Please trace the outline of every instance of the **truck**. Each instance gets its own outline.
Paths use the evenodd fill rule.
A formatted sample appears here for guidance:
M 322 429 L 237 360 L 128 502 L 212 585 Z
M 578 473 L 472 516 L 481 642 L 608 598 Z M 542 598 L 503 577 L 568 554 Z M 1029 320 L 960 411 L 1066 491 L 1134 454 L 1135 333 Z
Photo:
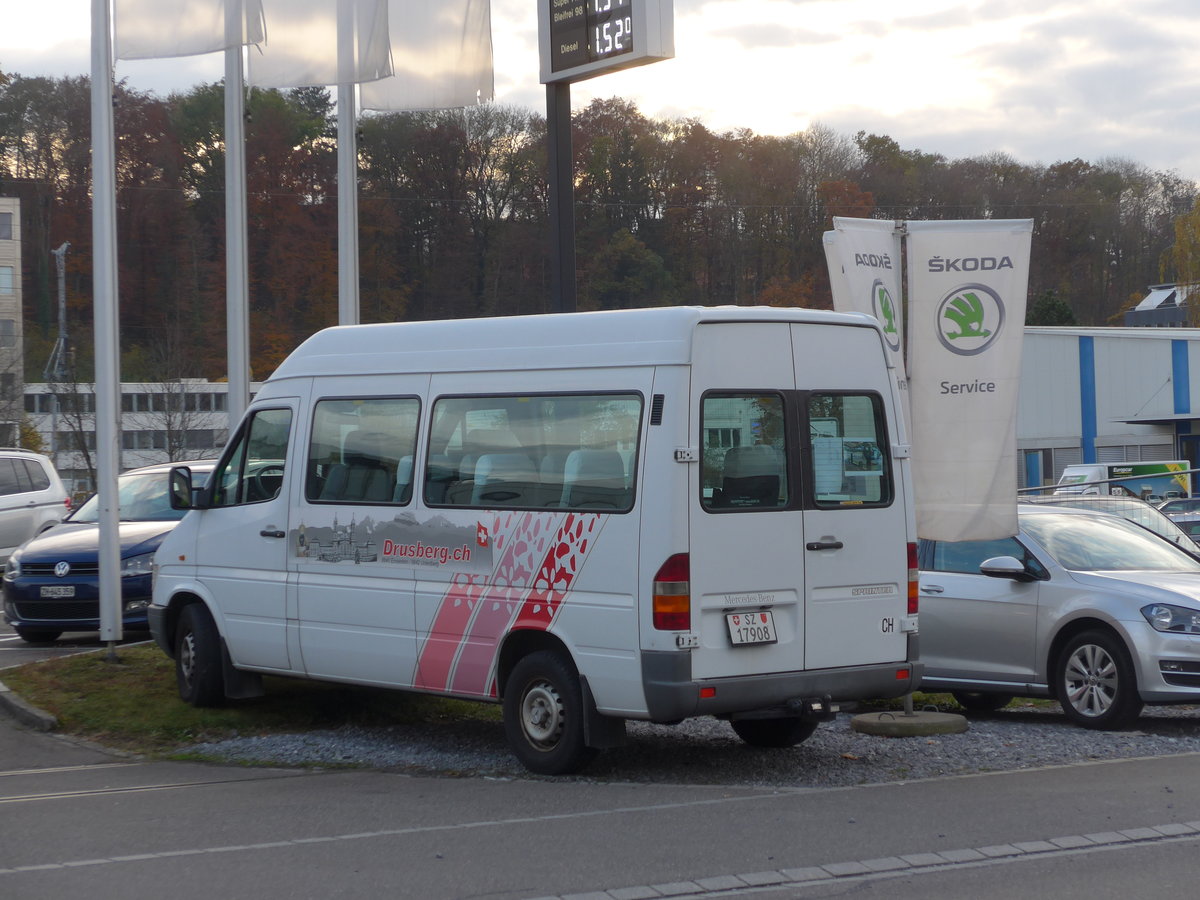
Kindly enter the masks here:
M 1066 466 L 1056 486 L 1055 494 L 1102 494 L 1129 495 L 1148 500 L 1158 500 L 1176 497 L 1190 497 L 1192 492 L 1191 476 L 1192 464 L 1185 460 L 1091 463 Z

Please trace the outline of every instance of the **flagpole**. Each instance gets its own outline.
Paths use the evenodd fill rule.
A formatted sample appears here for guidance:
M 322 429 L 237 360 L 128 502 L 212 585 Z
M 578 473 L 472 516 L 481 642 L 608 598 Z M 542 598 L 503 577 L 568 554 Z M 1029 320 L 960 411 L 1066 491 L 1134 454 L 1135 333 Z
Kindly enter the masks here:
M 355 20 L 353 7 L 348 6 L 348 0 L 339 0 L 337 41 L 338 103 L 337 141 L 338 155 L 338 325 L 360 324 L 359 277 L 357 127 L 355 84 L 353 76 L 356 72 L 356 29 L 350 26 Z
M 110 661 L 115 659 L 115 644 L 122 639 L 119 518 L 117 482 L 120 454 L 120 427 L 119 317 L 116 230 L 115 139 L 113 116 L 110 0 L 91 0 L 91 125 L 93 196 L 92 212 L 97 484 L 99 543 L 100 639 L 108 643 Z
M 338 325 L 351 325 L 360 323 L 359 271 L 357 149 L 355 84 L 347 83 L 338 85 L 338 123 L 337 128 L 338 164 Z M 339 47 L 339 56 L 344 49 Z
M 227 7 L 225 27 L 228 48 L 225 52 L 224 119 L 225 133 L 226 219 L 226 281 L 228 412 L 231 430 L 235 427 L 249 403 L 250 360 L 249 343 L 246 165 L 244 128 L 244 77 L 241 21 L 230 14 Z

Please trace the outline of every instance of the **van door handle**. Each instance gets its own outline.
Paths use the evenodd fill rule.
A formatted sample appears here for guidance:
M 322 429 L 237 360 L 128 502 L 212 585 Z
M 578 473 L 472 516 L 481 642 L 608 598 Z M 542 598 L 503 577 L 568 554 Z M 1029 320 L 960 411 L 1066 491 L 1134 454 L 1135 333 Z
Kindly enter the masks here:
M 936 594 L 944 593 L 944 587 L 936 585 L 924 585 L 920 587 L 921 593 Z
M 826 541 L 817 541 L 806 543 L 806 549 L 810 551 L 827 550 L 838 550 L 844 547 L 843 541 L 833 540 Z
M 264 537 L 277 538 L 282 538 L 286 537 L 286 533 L 282 530 L 274 529 L 265 529 L 260 531 L 260 535 Z

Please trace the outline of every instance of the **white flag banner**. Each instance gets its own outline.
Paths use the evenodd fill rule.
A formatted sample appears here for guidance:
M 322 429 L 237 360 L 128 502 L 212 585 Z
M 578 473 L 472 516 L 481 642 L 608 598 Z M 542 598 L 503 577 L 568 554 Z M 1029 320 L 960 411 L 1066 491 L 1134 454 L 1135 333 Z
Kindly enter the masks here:
M 996 220 L 907 222 L 907 255 L 909 278 L 909 380 L 912 421 L 912 466 L 918 535 L 933 540 L 988 540 L 1017 534 L 1016 416 L 1033 220 Z
M 902 383 L 905 370 L 902 349 L 903 325 L 902 309 L 900 236 L 894 221 L 833 217 L 835 232 L 827 233 L 825 247 L 835 310 L 863 312 L 873 316 L 881 323 L 889 353 Z
M 264 40 L 265 33 L 261 0 L 113 0 L 113 32 L 115 57 L 126 60 L 177 57 L 210 53 L 249 43 L 258 43 Z
M 494 86 L 490 0 L 391 0 L 390 39 L 395 76 L 363 85 L 360 91 L 360 104 L 363 109 L 395 111 L 452 108 L 469 106 L 494 98 Z
M 265 88 L 286 88 L 354 84 L 389 77 L 392 73 L 388 23 L 389 11 L 387 0 L 261 0 L 267 29 L 267 40 L 248 55 L 246 83 Z
M 851 300 L 848 290 L 838 244 L 838 233 L 834 231 L 823 232 L 823 246 L 829 275 L 833 306 L 836 311 L 840 311 L 852 309 Z

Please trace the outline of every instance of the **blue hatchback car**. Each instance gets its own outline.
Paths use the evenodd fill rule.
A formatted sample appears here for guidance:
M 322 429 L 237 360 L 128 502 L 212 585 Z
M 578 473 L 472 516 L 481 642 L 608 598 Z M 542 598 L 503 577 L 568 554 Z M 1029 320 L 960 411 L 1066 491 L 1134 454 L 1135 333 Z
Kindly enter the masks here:
M 4 616 L 20 637 L 31 643 L 54 641 L 64 632 L 99 630 L 99 535 L 97 499 L 94 495 L 59 525 L 26 542 L 12 554 L 5 565 L 3 579 Z M 119 476 L 118 489 L 123 624 L 129 630 L 148 630 L 147 609 L 152 598 L 151 570 L 155 550 L 185 512 L 171 509 L 168 493 L 168 474 L 175 462 L 132 470 Z M 216 463 L 212 459 L 186 463 L 194 474 L 206 476 Z

